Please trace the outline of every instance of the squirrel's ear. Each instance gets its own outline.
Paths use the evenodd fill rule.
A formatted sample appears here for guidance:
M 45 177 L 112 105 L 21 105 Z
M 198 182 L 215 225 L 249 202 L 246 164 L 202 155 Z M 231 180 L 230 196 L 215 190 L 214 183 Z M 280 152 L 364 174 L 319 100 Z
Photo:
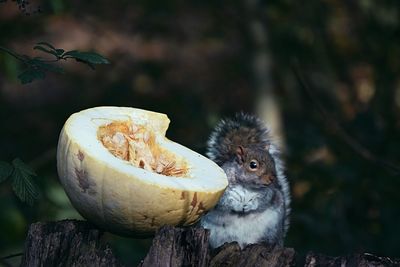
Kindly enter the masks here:
M 236 150 L 236 155 L 239 163 L 244 163 L 244 156 L 245 152 L 243 147 L 242 146 L 238 146 Z

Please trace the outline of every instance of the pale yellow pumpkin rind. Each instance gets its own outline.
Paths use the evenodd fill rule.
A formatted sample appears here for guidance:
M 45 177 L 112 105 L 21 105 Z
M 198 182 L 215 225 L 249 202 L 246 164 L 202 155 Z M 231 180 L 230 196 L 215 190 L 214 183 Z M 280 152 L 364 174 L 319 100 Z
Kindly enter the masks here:
M 75 126 L 73 126 L 74 119 L 81 114 L 74 114 L 65 124 L 60 135 L 57 156 L 57 163 L 60 180 L 71 202 L 81 215 L 92 222 L 107 230 L 117 233 L 138 236 L 148 236 L 152 234 L 163 225 L 189 225 L 194 223 L 208 210 L 214 207 L 223 193 L 227 185 L 226 175 L 216 164 L 198 154 L 170 141 L 164 137 L 169 124 L 168 118 L 163 114 L 130 108 L 106 107 L 100 107 L 84 111 L 90 116 L 90 112 L 105 114 L 121 111 L 121 114 L 138 114 L 145 117 L 162 142 L 168 147 L 176 147 L 176 151 L 181 151 L 195 160 L 189 161 L 195 174 L 201 173 L 210 177 L 170 177 L 152 174 L 147 171 L 130 166 L 130 167 L 111 158 L 101 159 L 104 151 L 99 148 L 94 149 L 88 148 L 87 142 L 81 143 Z M 201 165 L 202 170 L 195 172 L 196 164 Z M 207 180 L 202 185 L 202 179 Z M 215 185 L 210 185 L 215 179 Z M 162 177 L 169 180 L 160 180 Z

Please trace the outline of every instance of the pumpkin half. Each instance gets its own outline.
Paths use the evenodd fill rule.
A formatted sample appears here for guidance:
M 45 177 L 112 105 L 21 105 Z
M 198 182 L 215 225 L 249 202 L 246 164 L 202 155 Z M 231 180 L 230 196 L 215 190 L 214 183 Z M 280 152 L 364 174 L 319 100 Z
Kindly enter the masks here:
M 83 217 L 103 228 L 115 233 L 137 236 L 151 236 L 161 225 L 189 225 L 194 223 L 208 210 L 215 206 L 228 184 L 225 172 L 209 159 L 183 146 L 169 140 L 164 136 L 170 121 L 165 114 L 127 107 L 96 107 L 73 114 L 66 122 L 60 134 L 57 153 L 57 167 L 60 180 L 72 204 Z

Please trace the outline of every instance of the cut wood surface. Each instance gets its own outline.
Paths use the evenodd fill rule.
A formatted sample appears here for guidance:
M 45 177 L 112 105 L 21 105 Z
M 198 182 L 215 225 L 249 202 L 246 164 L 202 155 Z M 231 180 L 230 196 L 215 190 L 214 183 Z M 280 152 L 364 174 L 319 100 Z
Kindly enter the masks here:
M 275 267 L 286 266 L 296 266 L 315 267 L 320 266 L 357 267 L 400 266 L 400 260 L 377 256 L 367 253 L 357 254 L 335 257 L 309 252 L 305 259 L 297 259 L 294 248 L 276 248 L 263 244 L 253 244 L 241 249 L 236 242 L 226 244 L 214 250 L 210 250 L 208 246 L 209 231 L 204 229 L 195 227 L 185 228 L 166 226 L 159 230 L 153 239 L 153 243 L 148 253 L 138 267 L 170 267 L 191 266 L 195 267 L 216 266 L 254 267 L 261 266 Z M 109 247 L 101 242 L 102 231 L 95 226 L 85 221 L 69 220 L 55 222 L 35 223 L 30 226 L 24 249 L 21 266 L 122 266 Z

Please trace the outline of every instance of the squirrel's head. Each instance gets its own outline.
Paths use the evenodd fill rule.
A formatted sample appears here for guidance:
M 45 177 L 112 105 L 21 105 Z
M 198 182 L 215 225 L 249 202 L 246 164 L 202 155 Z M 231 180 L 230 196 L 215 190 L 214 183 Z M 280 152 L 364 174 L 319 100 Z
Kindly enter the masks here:
M 276 170 L 274 160 L 268 151 L 268 147 L 258 147 L 260 146 L 249 147 L 237 146 L 235 155 L 231 162 L 224 168 L 227 173 L 228 178 L 231 183 L 238 183 L 257 188 L 266 187 L 276 182 Z

